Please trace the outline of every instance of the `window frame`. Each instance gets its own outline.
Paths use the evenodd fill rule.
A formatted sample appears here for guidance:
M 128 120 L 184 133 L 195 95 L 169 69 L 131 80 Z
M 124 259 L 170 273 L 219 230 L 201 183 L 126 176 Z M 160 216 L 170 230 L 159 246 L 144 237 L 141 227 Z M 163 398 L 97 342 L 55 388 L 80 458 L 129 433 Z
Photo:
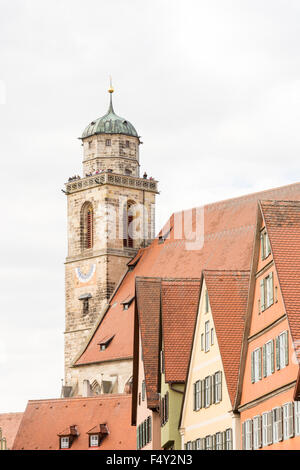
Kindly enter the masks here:
M 71 447 L 70 444 L 70 437 L 68 436 L 60 436 L 60 449 L 66 449 Z M 63 445 L 63 442 L 65 441 L 67 445 Z

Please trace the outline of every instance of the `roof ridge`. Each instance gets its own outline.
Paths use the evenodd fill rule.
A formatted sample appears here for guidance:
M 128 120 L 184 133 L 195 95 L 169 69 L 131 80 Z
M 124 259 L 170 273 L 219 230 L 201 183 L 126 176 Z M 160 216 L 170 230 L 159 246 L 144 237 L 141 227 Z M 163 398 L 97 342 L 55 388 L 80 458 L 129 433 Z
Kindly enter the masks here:
M 28 404 L 43 403 L 61 402 L 76 401 L 97 400 L 99 400 L 106 399 L 104 400 L 122 398 L 127 397 L 131 397 L 131 394 L 123 393 L 121 394 L 104 394 L 95 396 L 87 397 L 78 396 L 78 397 L 55 398 L 41 399 L 32 400 L 28 400 Z

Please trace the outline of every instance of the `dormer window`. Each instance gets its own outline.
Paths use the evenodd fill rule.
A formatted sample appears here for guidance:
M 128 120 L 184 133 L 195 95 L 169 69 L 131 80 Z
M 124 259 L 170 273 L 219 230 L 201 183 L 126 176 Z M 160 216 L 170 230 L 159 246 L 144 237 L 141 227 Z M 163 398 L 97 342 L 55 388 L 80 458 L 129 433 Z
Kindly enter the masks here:
M 93 434 L 89 436 L 89 442 L 90 440 L 89 445 L 91 447 L 98 447 L 99 445 L 99 435 L 97 434 Z
M 96 426 L 87 432 L 87 433 L 89 437 L 89 447 L 99 447 L 104 438 L 109 434 L 108 428 L 106 423 L 102 424 L 100 424 Z
M 134 300 L 135 296 L 128 296 L 125 300 L 121 302 L 121 305 L 123 305 L 123 310 L 128 310 L 130 305 L 131 305 L 132 301 Z
M 58 435 L 60 442 L 60 449 L 66 449 L 71 448 L 72 444 L 74 440 L 78 435 L 78 433 L 77 429 L 75 425 L 68 426 L 65 430 L 58 434 Z
M 107 336 L 105 337 L 98 343 L 100 347 L 100 351 L 102 351 L 106 350 L 110 343 L 114 337 L 114 335 L 110 336 Z
M 260 236 L 261 240 L 261 259 L 263 260 L 267 258 L 271 253 L 271 248 L 268 235 L 267 234 L 266 230 L 262 231 Z
M 62 449 L 69 448 L 70 446 L 70 441 L 69 437 L 61 437 L 60 440 L 60 448 Z

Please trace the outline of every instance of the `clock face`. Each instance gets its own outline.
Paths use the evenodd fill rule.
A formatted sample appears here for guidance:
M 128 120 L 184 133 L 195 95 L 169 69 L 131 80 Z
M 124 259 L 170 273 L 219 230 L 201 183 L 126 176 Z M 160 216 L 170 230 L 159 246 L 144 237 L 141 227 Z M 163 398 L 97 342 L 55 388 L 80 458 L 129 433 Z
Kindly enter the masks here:
M 85 283 L 89 281 L 90 281 L 94 274 L 96 269 L 96 264 L 92 264 L 89 269 L 87 273 L 82 273 L 79 267 L 75 268 L 75 272 L 78 279 L 81 283 Z

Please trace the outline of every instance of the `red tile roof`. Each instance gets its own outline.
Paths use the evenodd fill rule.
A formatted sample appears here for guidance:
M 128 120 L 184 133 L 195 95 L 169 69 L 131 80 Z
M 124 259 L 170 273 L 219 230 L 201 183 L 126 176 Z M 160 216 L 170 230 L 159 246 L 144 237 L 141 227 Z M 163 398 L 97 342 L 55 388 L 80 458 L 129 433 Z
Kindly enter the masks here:
M 300 201 L 262 201 L 261 206 L 263 215 L 271 245 L 273 257 L 287 314 L 293 340 L 299 344 L 300 338 Z
M 160 336 L 160 321 L 161 299 L 161 280 L 150 278 L 136 278 L 136 304 L 139 328 L 141 333 L 142 351 L 145 375 L 147 400 L 148 407 L 156 407 L 159 402 L 158 392 L 159 366 Z
M 19 412 L 15 413 L 8 413 L 0 414 L 0 428 L 2 431 L 2 437 L 6 438 L 7 448 L 7 449 L 11 449 L 16 435 L 21 421 L 23 416 L 23 412 Z
M 165 378 L 166 382 L 185 382 L 189 360 L 192 341 L 199 302 L 200 288 L 200 279 L 192 280 L 162 280 L 162 326 L 164 347 L 165 363 Z
M 59 449 L 59 439 L 58 434 L 71 426 L 76 426 L 78 433 L 73 442 L 71 450 L 89 450 L 89 442 L 88 433 L 93 425 L 98 427 L 100 423 L 107 425 L 109 433 L 103 440 L 100 446 L 92 449 L 107 450 L 134 450 L 136 446 L 136 428 L 130 425 L 131 409 L 131 395 L 102 395 L 97 397 L 58 399 L 29 401 L 22 420 L 12 450 L 55 450 Z
M 228 390 L 232 405 L 233 407 L 237 391 L 242 344 L 247 304 L 250 275 L 250 271 L 213 271 L 205 270 L 204 275 L 207 288 L 218 343 L 222 360 Z
M 135 276 L 193 278 L 200 278 L 203 269 L 210 269 L 245 270 L 250 269 L 252 248 L 256 223 L 257 202 L 261 199 L 300 199 L 300 183 L 290 185 L 252 194 L 204 206 L 204 247 L 196 250 L 187 250 L 183 240 L 174 239 L 175 230 L 171 230 L 170 238 L 161 243 L 156 238 L 150 246 L 139 251 L 135 259 L 137 263 L 133 269 L 126 274 L 110 301 L 110 306 L 84 351 L 75 364 L 79 365 L 123 358 L 132 358 L 133 352 L 133 332 L 134 300 L 126 311 L 121 303 L 127 296 L 134 295 Z M 115 335 L 114 339 L 105 351 L 99 351 L 99 342 L 105 335 Z M 174 215 L 170 219 L 170 226 L 174 227 Z M 161 232 L 165 234 L 168 230 L 168 223 Z

